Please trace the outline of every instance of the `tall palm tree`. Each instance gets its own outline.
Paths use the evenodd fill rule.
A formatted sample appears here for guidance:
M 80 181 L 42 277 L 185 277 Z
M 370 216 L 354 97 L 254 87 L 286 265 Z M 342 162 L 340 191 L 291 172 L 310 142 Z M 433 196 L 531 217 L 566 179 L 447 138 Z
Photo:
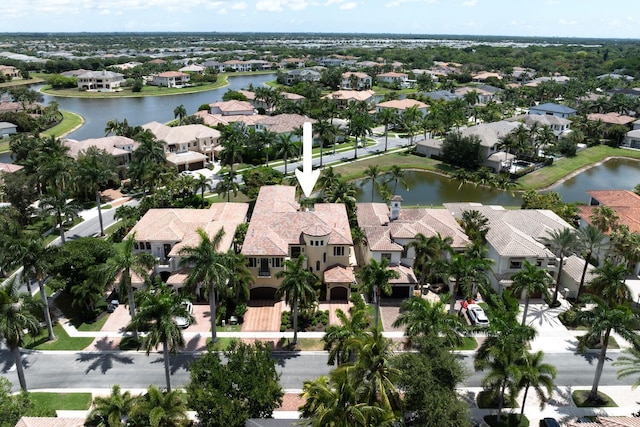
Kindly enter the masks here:
M 599 339 L 601 346 L 592 387 L 588 396 L 588 401 L 595 402 L 598 400 L 598 387 L 603 370 L 611 332 L 615 332 L 624 339 L 632 343 L 637 347 L 640 345 L 640 341 L 637 331 L 637 316 L 628 309 L 619 306 L 613 307 L 608 304 L 605 300 L 594 295 L 588 295 L 584 297 L 585 301 L 594 303 L 591 309 L 586 311 L 579 311 L 577 314 L 577 321 L 589 324 L 588 332 L 580 339 L 580 347 L 583 351 L 589 342 L 595 339 Z
M 288 159 L 291 157 L 295 157 L 299 155 L 300 151 L 300 146 L 298 142 L 293 140 L 292 134 L 288 133 L 278 134 L 278 140 L 276 144 L 276 156 L 282 156 L 284 163 L 284 174 L 286 175 L 288 172 Z
M 366 137 L 372 134 L 372 129 L 373 123 L 371 118 L 367 111 L 366 106 L 360 103 L 351 103 L 347 112 L 349 120 L 348 133 L 354 137 L 354 159 L 357 159 L 358 140 L 362 137 L 363 145 L 366 145 Z
M 564 258 L 575 250 L 577 246 L 577 240 L 575 232 L 573 228 L 564 228 L 559 230 L 555 230 L 548 232 L 548 236 L 542 239 L 546 246 L 547 244 L 559 259 L 559 264 L 556 282 L 552 300 L 551 306 L 556 306 L 558 303 L 558 295 L 564 262 Z
M 363 300 L 361 295 L 357 293 L 352 293 L 351 298 L 353 305 L 350 309 L 350 316 L 345 313 L 339 308 L 336 311 L 336 315 L 340 321 L 341 325 L 331 325 L 326 328 L 326 332 L 323 337 L 325 351 L 329 351 L 328 364 L 332 365 L 336 363 L 340 365 L 353 359 L 354 355 L 353 349 L 347 348 L 347 343 L 350 338 L 364 334 L 370 323 L 370 320 L 366 310 L 366 305 Z
M 231 170 L 226 174 L 224 174 L 216 186 L 216 191 L 219 193 L 226 193 L 227 202 L 230 202 L 230 196 L 233 191 L 234 197 L 236 197 L 240 187 L 236 179 L 236 172 Z
M 118 384 L 112 386 L 111 394 L 107 397 L 95 396 L 92 402 L 92 408 L 87 417 L 87 422 L 91 425 L 103 425 L 107 427 L 120 427 L 124 425 L 123 420 L 128 418 L 134 403 L 134 399 L 131 395 L 129 391 L 123 392 Z
M 223 129 L 221 137 L 223 150 L 220 153 L 220 157 L 222 165 L 229 165 L 231 173 L 233 173 L 233 167 L 236 162 L 241 162 L 244 154 L 246 145 L 249 139 L 249 133 L 247 127 L 241 122 L 237 122 L 227 126 Z
M 620 367 L 622 368 L 617 371 L 617 379 L 623 379 L 632 375 L 637 376 L 633 383 L 631 387 L 634 389 L 640 385 L 640 376 L 636 375 L 640 374 L 640 348 L 632 347 L 627 349 L 623 350 L 623 356 L 618 357 L 617 361 L 613 363 L 613 366 Z
M 264 150 L 265 155 L 266 159 L 266 165 L 269 166 L 269 152 L 276 146 L 278 138 L 277 134 L 267 129 L 265 129 L 260 132 L 256 132 L 256 136 L 260 145 L 261 150 Z
M 579 299 L 581 295 L 589 263 L 594 253 L 595 253 L 597 258 L 600 251 L 605 246 L 605 234 L 598 228 L 589 224 L 585 227 L 579 228 L 577 233 L 578 247 L 581 251 L 585 261 L 581 276 L 577 297 Z
M 403 168 L 398 165 L 392 165 L 390 170 L 388 172 L 390 176 L 389 181 L 394 180 L 393 193 L 394 195 L 397 194 L 397 189 L 398 183 L 402 184 L 405 189 L 408 190 L 408 186 L 405 180 L 405 174 Z
M 604 266 L 595 269 L 595 275 L 591 282 L 590 287 L 593 292 L 605 301 L 612 306 L 621 305 L 631 298 L 631 291 L 625 280 L 629 270 L 623 265 L 613 263 L 609 260 L 605 260 Z
M 27 388 L 24 371 L 20 354 L 20 349 L 24 344 L 24 339 L 27 334 L 34 336 L 38 334 L 40 330 L 38 320 L 31 310 L 33 306 L 27 303 L 28 295 L 23 295 L 18 292 L 18 286 L 15 280 L 8 280 L 0 286 L 0 339 L 4 341 L 9 349 L 13 357 L 15 366 L 21 388 L 26 391 Z
M 378 164 L 368 166 L 364 173 L 364 178 L 362 182 L 363 185 L 367 183 L 367 182 L 371 182 L 371 202 L 373 203 L 375 189 L 379 184 L 377 179 L 380 174 L 380 170 Z
M 167 391 L 171 391 L 170 367 L 169 352 L 177 353 L 178 349 L 186 346 L 182 330 L 175 322 L 175 318 L 179 317 L 189 319 L 189 323 L 194 323 L 195 320 L 184 304 L 185 298 L 163 283 L 149 291 L 141 294 L 141 303 L 129 326 L 130 329 L 139 329 L 143 326 L 147 327 L 148 331 L 144 338 L 142 345 L 148 355 L 162 343 L 163 349 L 163 354 Z
M 604 233 L 608 233 L 609 231 L 614 230 L 617 226 L 619 221 L 619 217 L 613 208 L 604 205 L 602 206 L 598 206 L 594 208 L 590 217 L 592 224 Z
M 489 222 L 488 218 L 477 210 L 467 210 L 463 211 L 460 223 L 466 235 L 473 241 L 479 240 L 484 242 L 489 229 Z
M 334 167 L 330 166 L 327 168 L 323 169 L 320 176 L 318 180 L 318 185 L 322 190 L 324 194 L 328 193 L 333 186 L 340 180 L 342 174 L 335 172 Z
M 190 267 L 186 282 L 187 288 L 193 292 L 200 286 L 207 292 L 210 307 L 212 332 L 212 342 L 217 342 L 217 333 L 216 296 L 219 287 L 226 286 L 230 273 L 227 267 L 226 254 L 221 252 L 220 245 L 225 233 L 224 228 L 220 229 L 211 239 L 203 229 L 199 228 L 197 232 L 200 238 L 200 243 L 196 246 L 188 246 L 181 249 L 179 254 L 181 258 L 180 265 Z
M 553 391 L 556 374 L 556 369 L 552 364 L 543 363 L 544 356 L 544 352 L 540 351 L 534 353 L 526 353 L 524 357 L 517 362 L 517 374 L 516 387 L 525 389 L 521 407 L 521 418 L 524 414 L 524 411 L 529 388 L 533 387 L 540 402 L 540 410 L 544 409 L 546 402 L 550 397 Z
M 430 340 L 437 340 L 447 347 L 454 347 L 461 344 L 466 333 L 466 325 L 462 322 L 461 317 L 447 313 L 443 303 L 439 301 L 434 303 L 421 297 L 412 297 L 402 302 L 400 313 L 398 317 L 393 324 L 394 327 L 405 326 L 405 334 L 411 339 L 423 336 Z
M 384 125 L 385 138 L 385 142 L 384 151 L 386 152 L 388 148 L 388 134 L 390 125 L 395 123 L 398 119 L 396 112 L 392 109 L 388 108 L 383 108 L 377 115 L 377 120 Z
M 422 288 L 424 294 L 424 287 L 427 275 L 430 265 L 429 261 L 443 258 L 454 253 L 451 245 L 453 242 L 453 238 L 449 236 L 443 237 L 438 233 L 427 238 L 424 234 L 418 233 L 411 242 L 407 244 L 407 248 L 413 248 L 415 252 L 414 263 L 414 269 L 420 272 L 419 278 L 419 282 Z
M 276 292 L 276 298 L 284 298 L 285 302 L 293 308 L 293 327 L 294 331 L 293 344 L 297 345 L 298 329 L 298 310 L 299 304 L 307 305 L 317 299 L 319 279 L 317 276 L 305 268 L 306 260 L 305 255 L 300 255 L 297 259 L 284 261 L 284 270 L 276 272 L 276 278 L 283 280 Z
M 319 166 L 322 167 L 323 165 L 323 150 L 325 146 L 329 143 L 335 145 L 338 129 L 328 121 L 324 120 L 320 120 L 314 127 L 314 131 L 318 134 L 318 138 L 320 142 L 320 161 Z
M 169 390 L 165 391 L 160 390 L 156 385 L 150 385 L 146 394 L 136 399 L 131 411 L 132 419 L 140 422 L 135 425 L 148 425 L 151 427 L 185 427 L 191 425 L 187 412 L 188 408 L 183 392 L 178 390 L 174 391 Z
M 77 160 L 77 178 L 80 185 L 94 192 L 100 227 L 100 235 L 104 237 L 104 229 L 101 208 L 100 191 L 100 187 L 117 178 L 116 167 L 113 156 L 104 151 L 93 146 L 88 148 L 85 152 L 80 153 Z
M 406 130 L 410 136 L 410 144 L 413 145 L 414 141 L 414 137 L 417 127 L 417 125 L 422 117 L 422 115 L 420 111 L 416 105 L 415 105 L 408 108 L 403 112 L 402 117 L 402 121 Z
M 194 181 L 195 188 L 200 190 L 201 200 L 201 209 L 204 209 L 205 205 L 205 201 L 204 197 L 205 191 L 211 188 L 211 184 L 207 176 L 202 174 L 198 174 Z
M 527 260 L 525 259 L 522 270 L 512 276 L 513 283 L 510 289 L 513 295 L 518 298 L 520 294 L 525 293 L 525 303 L 522 318 L 522 325 L 526 325 L 526 319 L 528 311 L 530 296 L 537 292 L 541 292 L 543 295 L 548 296 L 548 286 L 552 279 L 548 274 L 546 270 L 538 268 L 536 265 L 532 264 Z
M 182 125 L 184 119 L 187 115 L 187 112 L 185 107 L 182 104 L 178 106 L 173 110 L 174 115 L 174 119 L 177 118 L 179 119 L 178 125 Z
M 390 279 L 396 279 L 400 277 L 398 272 L 389 268 L 389 260 L 382 257 L 381 262 L 377 262 L 375 258 L 371 258 L 369 262 L 357 273 L 357 277 L 361 280 L 360 287 L 366 294 L 373 297 L 375 301 L 376 307 L 374 328 L 379 328 L 379 320 L 380 302 L 382 294 L 389 295 L 392 291 L 390 283 Z
M 24 232 L 22 237 L 13 248 L 16 256 L 16 264 L 23 266 L 23 274 L 29 281 L 34 280 L 37 282 L 43 305 L 45 323 L 48 331 L 48 338 L 50 341 L 56 338 L 54 333 L 49 304 L 44 285 L 48 272 L 50 266 L 52 250 L 45 245 L 43 239 L 39 237 L 34 237 Z
M 126 238 L 120 251 L 116 251 L 115 256 L 108 260 L 107 264 L 100 269 L 102 277 L 104 278 L 105 284 L 109 285 L 118 282 L 118 293 L 121 297 L 127 294 L 128 298 L 129 311 L 132 321 L 136 313 L 134 293 L 132 285 L 132 274 L 135 274 L 146 281 L 149 275 L 149 271 L 155 264 L 155 258 L 152 254 L 143 251 L 135 253 L 134 251 L 135 243 L 135 232 Z M 137 329 L 133 329 L 133 339 L 138 341 L 138 333 Z
M 249 269 L 246 257 L 240 253 L 235 252 L 233 249 L 229 249 L 224 258 L 228 271 L 233 272 L 228 278 L 226 286 L 219 288 L 220 301 L 225 303 L 227 315 L 233 315 L 237 305 L 246 303 L 250 297 L 250 293 L 249 286 L 255 281 Z

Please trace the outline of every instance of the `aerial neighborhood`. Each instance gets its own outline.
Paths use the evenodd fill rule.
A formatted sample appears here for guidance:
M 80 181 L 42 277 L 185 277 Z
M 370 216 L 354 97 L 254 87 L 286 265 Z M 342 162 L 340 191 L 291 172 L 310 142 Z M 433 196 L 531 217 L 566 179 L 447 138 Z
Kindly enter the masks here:
M 0 354 L 7 356 L 0 384 L 0 405 L 16 405 L 11 426 L 290 426 L 300 422 L 316 426 L 530 426 L 634 426 L 639 396 L 630 390 L 640 365 L 640 79 L 638 44 L 509 42 L 453 39 L 446 46 L 421 37 L 282 35 L 221 36 L 217 35 L 78 35 L 0 36 Z M 101 394 L 94 392 L 83 407 L 60 410 L 39 422 L 31 389 L 87 389 L 82 381 L 108 384 Z M 85 374 L 68 382 L 40 373 L 50 362 Z M 96 380 L 98 362 L 85 368 L 95 354 L 114 358 L 101 364 L 103 378 Z M 319 170 L 309 194 L 299 176 Z

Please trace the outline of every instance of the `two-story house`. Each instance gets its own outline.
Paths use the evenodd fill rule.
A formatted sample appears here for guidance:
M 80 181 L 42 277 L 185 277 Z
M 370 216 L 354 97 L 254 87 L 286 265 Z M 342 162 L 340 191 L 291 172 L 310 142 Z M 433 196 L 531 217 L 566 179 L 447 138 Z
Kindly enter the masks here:
M 191 170 L 204 168 L 206 164 L 214 161 L 214 153 L 216 148 L 219 144 L 220 132 L 207 126 L 199 124 L 194 124 L 171 127 L 165 125 L 157 122 L 152 122 L 142 125 L 142 129 L 149 130 L 160 141 L 165 142 L 165 150 L 168 163 L 177 167 L 179 171 Z
M 362 90 L 369 89 L 372 87 L 372 78 L 367 74 L 363 72 L 346 72 L 342 74 L 341 78 L 340 89 Z
M 323 98 L 335 101 L 340 108 L 346 109 L 353 102 L 365 102 L 369 105 L 375 98 L 375 92 L 372 90 L 355 91 L 349 90 L 340 90 L 329 93 Z
M 68 154 L 76 160 L 81 152 L 86 152 L 90 147 L 94 147 L 100 150 L 104 150 L 114 158 L 117 165 L 121 167 L 126 167 L 131 160 L 133 152 L 138 148 L 139 144 L 138 142 L 128 137 L 111 135 L 106 137 L 88 139 L 79 141 L 68 139 L 63 141 L 64 145 L 69 148 Z
M 154 270 L 166 283 L 176 289 L 183 288 L 188 274 L 189 266 L 180 266 L 180 252 L 183 248 L 197 246 L 200 242 L 200 236 L 197 232 L 198 228 L 204 230 L 209 238 L 213 238 L 220 230 L 224 230 L 224 235 L 218 248 L 219 252 L 225 252 L 232 247 L 233 241 L 237 226 L 247 220 L 248 204 L 244 203 L 213 203 L 209 209 L 150 209 L 131 230 L 128 234 L 135 236 L 134 251 L 139 252 L 147 252 L 153 255 L 157 261 Z M 131 285 L 138 288 L 144 285 L 136 275 Z
M 385 73 L 381 73 L 376 76 L 376 81 L 382 83 L 397 85 L 400 87 L 409 87 L 408 78 L 408 74 L 404 73 L 394 72 L 389 72 Z
M 487 206 L 477 203 L 445 203 L 445 208 L 458 219 L 462 218 L 462 213 L 466 210 L 477 210 L 489 220 L 489 230 L 486 236 L 488 247 L 487 257 L 494 261 L 489 278 L 492 286 L 497 292 L 501 292 L 512 285 L 512 276 L 521 270 L 525 260 L 538 267 L 547 270 L 551 277 L 556 278 L 559 265 L 556 256 L 544 243 L 544 239 L 549 237 L 549 233 L 573 227 L 552 211 L 538 209 L 516 210 L 506 209 L 501 206 Z
M 315 82 L 321 80 L 321 73 L 317 71 L 310 69 L 294 69 L 286 72 L 285 79 L 285 84 L 291 86 L 297 83 L 302 82 Z
M 305 258 L 305 268 L 317 275 L 322 283 L 321 296 L 326 300 L 348 300 L 355 277 L 353 271 L 355 257 L 349 224 L 344 204 L 318 203 L 311 209 L 301 209 L 295 198 L 295 186 L 279 186 L 263 186 L 260 190 L 242 248 L 242 252 L 247 258 L 254 282 L 250 289 L 251 299 L 272 299 L 282 280 L 276 277 L 278 272 L 283 271 L 286 260 L 296 259 L 302 254 Z
M 416 253 L 410 244 L 414 241 L 417 235 L 421 234 L 428 238 L 439 235 L 444 238 L 448 237 L 452 238 L 452 248 L 457 251 L 461 251 L 470 241 L 455 219 L 448 211 L 441 209 L 402 209 L 402 197 L 394 196 L 391 200 L 389 205 L 382 203 L 358 203 L 357 208 L 357 219 L 359 227 L 365 232 L 366 241 L 355 249 L 360 258 L 358 264 L 365 265 L 371 258 L 379 262 L 384 258 L 389 259 L 389 268 L 398 272 L 399 278 L 390 281 L 392 289 L 391 298 L 406 298 L 412 295 L 417 290 L 418 280 L 413 269 Z
M 91 71 L 81 74 L 77 78 L 78 89 L 87 91 L 108 92 L 118 91 L 124 82 L 124 74 L 104 70 L 102 71 Z
M 190 76 L 189 74 L 177 71 L 167 71 L 152 76 L 152 80 L 151 84 L 155 86 L 166 87 L 178 87 L 176 88 L 184 87 L 190 80 Z
M 563 118 L 567 118 L 576 115 L 577 110 L 567 106 L 561 104 L 551 103 L 545 103 L 540 105 L 529 107 L 529 114 L 552 115 Z
M 383 102 L 376 104 L 376 114 L 386 109 L 394 110 L 393 111 L 400 115 L 404 113 L 407 109 L 416 107 L 423 117 L 427 115 L 428 109 L 428 105 L 420 101 L 414 99 L 406 98 L 404 99 L 392 100 Z

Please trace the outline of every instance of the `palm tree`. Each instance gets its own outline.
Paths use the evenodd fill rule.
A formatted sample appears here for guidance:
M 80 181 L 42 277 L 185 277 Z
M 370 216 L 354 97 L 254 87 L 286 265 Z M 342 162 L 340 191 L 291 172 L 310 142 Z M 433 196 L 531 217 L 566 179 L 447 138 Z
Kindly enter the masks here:
M 225 303 L 227 309 L 226 311 L 227 315 L 233 315 L 237 305 L 246 303 L 250 297 L 250 293 L 249 286 L 254 283 L 254 279 L 248 267 L 248 263 L 246 257 L 240 253 L 236 253 L 233 249 L 229 249 L 224 259 L 228 271 L 234 273 L 229 275 L 228 280 L 225 286 L 218 289 L 220 296 L 220 301 Z
M 384 150 L 386 153 L 388 146 L 388 133 L 390 125 L 395 123 L 398 118 L 396 113 L 393 109 L 387 108 L 383 108 L 377 115 L 378 121 L 384 125 L 385 139 L 385 143 Z
M 353 367 L 352 373 L 362 388 L 364 402 L 382 407 L 386 411 L 400 412 L 402 403 L 399 392 L 395 385 L 400 379 L 400 370 L 394 367 L 389 363 L 392 356 L 392 341 L 384 337 L 378 328 L 374 326 L 370 333 L 350 339 L 347 345 L 354 349 L 357 356 L 355 363 L 342 365 L 339 369 L 345 369 L 349 370 Z
M 411 242 L 407 244 L 407 248 L 413 248 L 415 252 L 414 263 L 414 269 L 420 272 L 419 281 L 422 293 L 424 293 L 424 287 L 428 270 L 430 265 L 429 261 L 442 258 L 453 253 L 451 245 L 453 242 L 453 238 L 449 236 L 443 237 L 438 233 L 427 238 L 424 234 L 418 233 Z
M 463 211 L 460 223 L 466 235 L 473 241 L 480 240 L 478 241 L 484 242 L 489 229 L 489 219 L 477 210 L 466 210 Z
M 284 298 L 285 302 L 293 308 L 293 326 L 294 332 L 293 341 L 293 345 L 297 345 L 298 319 L 298 308 L 299 304 L 306 306 L 317 298 L 317 287 L 319 283 L 318 277 L 305 268 L 306 260 L 305 255 L 301 255 L 295 260 L 287 260 L 284 264 L 284 270 L 276 272 L 276 278 L 283 280 L 276 292 L 276 298 Z
M 351 300 L 353 305 L 350 309 L 350 316 L 345 313 L 339 308 L 336 311 L 336 315 L 340 321 L 341 325 L 332 325 L 328 326 L 322 339 L 324 342 L 324 349 L 329 352 L 328 360 L 328 364 L 332 365 L 336 363 L 341 364 L 346 363 L 354 358 L 354 354 L 353 350 L 348 348 L 346 344 L 350 338 L 364 334 L 370 323 L 370 320 L 366 310 L 366 305 L 363 300 L 361 295 L 357 293 L 351 293 Z
M 184 304 L 185 298 L 163 283 L 148 292 L 143 293 L 139 307 L 128 328 L 138 330 L 142 325 L 149 329 L 143 340 L 142 346 L 146 351 L 147 356 L 162 343 L 163 349 L 163 354 L 167 391 L 171 391 L 169 352 L 177 353 L 178 349 L 186 346 L 182 330 L 175 322 L 175 318 L 179 317 L 189 319 L 189 323 L 194 324 L 195 320 Z
M 558 295 L 563 268 L 564 258 L 577 248 L 577 240 L 575 232 L 573 228 L 564 228 L 560 230 L 554 230 L 547 233 L 549 237 L 543 237 L 543 242 L 551 248 L 551 249 L 559 259 L 559 265 L 555 287 L 551 304 L 551 306 L 556 306 L 558 303 Z
M 219 193 L 226 193 L 227 202 L 230 202 L 230 196 L 233 191 L 234 197 L 236 197 L 240 187 L 236 179 L 236 172 L 231 170 L 226 174 L 224 174 L 216 186 L 216 191 Z
M 200 285 L 207 294 L 210 306 L 212 333 L 212 342 L 217 342 L 217 334 L 216 295 L 219 287 L 226 286 L 230 273 L 227 267 L 226 254 L 220 252 L 220 245 L 225 233 L 224 228 L 222 228 L 211 238 L 203 229 L 199 228 L 197 232 L 200 237 L 200 243 L 196 246 L 188 246 L 181 249 L 180 254 L 181 258 L 180 265 L 191 267 L 186 282 L 187 288 L 193 293 Z
M 287 168 L 288 166 L 288 158 L 298 156 L 300 152 L 300 148 L 299 143 L 292 139 L 292 134 L 288 133 L 278 134 L 278 140 L 276 144 L 276 156 L 282 156 L 284 163 L 284 174 L 286 175 L 288 172 Z
M 179 125 L 182 125 L 184 119 L 187 115 L 187 112 L 185 107 L 182 104 L 178 106 L 173 110 L 174 115 L 174 119 L 177 118 L 179 119 Z
M 110 259 L 104 267 L 100 270 L 106 284 L 112 284 L 118 281 L 118 296 L 128 295 L 129 312 L 132 322 L 136 313 L 134 293 L 132 285 L 132 274 L 135 274 L 146 281 L 149 271 L 155 264 L 156 260 L 150 253 L 142 251 L 134 254 L 135 240 L 135 232 L 126 238 L 120 251 L 116 251 L 115 255 Z M 133 339 L 138 341 L 138 333 L 137 329 L 133 329 Z
M 390 176 L 389 181 L 394 180 L 393 195 L 397 194 L 397 186 L 400 182 L 407 191 L 408 189 L 408 185 L 404 179 L 405 175 L 404 170 L 398 165 L 392 165 L 389 171 Z
M 322 190 L 325 195 L 331 188 L 340 180 L 341 174 L 336 172 L 331 165 L 327 168 L 322 170 L 322 172 L 318 180 L 318 185 Z
M 124 425 L 123 420 L 128 418 L 134 403 L 134 399 L 128 391 L 122 393 L 121 389 L 119 385 L 113 385 L 110 396 L 106 397 L 96 396 L 93 400 L 91 410 L 87 417 L 87 421 L 89 425 L 103 425 L 107 427 L 120 427 Z
M 593 402 L 598 402 L 598 388 L 603 369 L 609 342 L 610 334 L 614 331 L 624 339 L 632 343 L 637 347 L 640 343 L 636 328 L 637 328 L 637 316 L 628 309 L 621 307 L 612 307 L 604 300 L 594 295 L 586 295 L 584 299 L 595 304 L 589 311 L 578 311 L 576 319 L 580 322 L 585 322 L 589 324 L 588 332 L 580 339 L 580 347 L 583 351 L 589 342 L 595 339 L 599 339 L 601 347 L 599 355 L 592 387 L 588 397 L 588 401 Z
M 314 127 L 314 131 L 318 134 L 318 138 L 320 142 L 320 161 L 319 166 L 322 167 L 323 165 L 323 150 L 327 143 L 334 145 L 336 140 L 337 134 L 337 128 L 328 121 L 324 120 L 320 120 Z
M 604 233 L 608 233 L 610 230 L 614 230 L 617 226 L 619 221 L 619 217 L 614 209 L 608 206 L 598 206 L 594 208 L 590 217 L 592 224 Z
M 376 188 L 379 184 L 378 185 L 377 179 L 380 174 L 380 170 L 378 164 L 368 166 L 364 173 L 364 178 L 361 185 L 363 185 L 370 181 L 371 183 L 371 202 L 373 203 L 374 196 L 374 192 Z
M 75 201 L 67 199 L 67 195 L 64 193 L 50 193 L 40 199 L 40 206 L 47 215 L 54 214 L 56 224 L 59 230 L 62 245 L 66 244 L 65 232 L 65 228 L 64 224 L 70 219 L 74 219 L 77 217 L 80 210 L 80 206 Z
M 536 265 L 532 264 L 527 260 L 525 259 L 522 270 L 512 276 L 513 283 L 510 289 L 514 297 L 517 297 L 524 292 L 525 294 L 525 303 L 522 318 L 522 326 L 526 325 L 526 321 L 530 296 L 537 292 L 541 292 L 548 297 L 548 286 L 552 279 L 549 275 L 546 270 L 538 268 Z
M 517 388 L 524 388 L 525 391 L 522 402 L 521 417 L 523 416 L 528 392 L 530 387 L 533 387 L 540 402 L 540 410 L 544 409 L 546 402 L 550 397 L 552 393 L 554 385 L 554 380 L 556 376 L 556 369 L 552 364 L 543 363 L 544 352 L 539 351 L 535 353 L 526 353 L 524 357 L 518 361 L 517 380 Z
M 620 367 L 622 368 L 617 371 L 617 377 L 619 380 L 634 375 L 640 374 L 640 348 L 632 347 L 627 349 L 623 350 L 624 355 L 619 357 L 615 363 L 614 361 L 613 366 Z M 631 387 L 634 389 L 640 385 L 640 375 L 634 381 Z
M 33 306 L 27 302 L 28 295 L 19 294 L 18 290 L 18 286 L 15 280 L 7 280 L 4 284 L 0 286 L 0 339 L 4 340 L 13 357 L 16 370 L 21 388 L 25 391 L 27 390 L 26 382 L 22 362 L 20 355 L 20 349 L 24 344 L 24 338 L 27 333 L 35 337 L 40 331 L 38 320 L 31 310 Z
M 100 235 L 104 237 L 104 229 L 101 208 L 100 192 L 100 187 L 106 184 L 117 177 L 115 161 L 113 157 L 105 151 L 92 146 L 88 148 L 86 152 L 81 152 L 77 160 L 77 178 L 81 186 L 89 189 L 94 192 L 98 214 L 100 229 Z
M 136 425 L 148 425 L 151 427 L 185 427 L 191 424 L 187 414 L 187 405 L 182 391 L 174 391 L 168 390 L 164 392 L 154 385 L 150 385 L 146 394 L 136 399 L 131 411 L 131 415 L 134 420 L 137 420 Z
M 354 137 L 354 159 L 357 159 L 358 140 L 362 136 L 363 145 L 366 145 L 366 136 L 371 135 L 372 133 L 372 120 L 367 111 L 366 106 L 359 103 L 352 103 L 349 107 L 348 114 L 349 118 L 348 133 Z
M 48 340 L 53 340 L 56 338 L 54 333 L 49 304 L 44 285 L 50 265 L 52 250 L 46 247 L 42 238 L 32 236 L 24 233 L 22 237 L 14 248 L 16 256 L 16 264 L 20 264 L 23 268 L 23 273 L 29 281 L 36 280 L 43 305 L 45 323 L 48 331 Z
M 631 298 L 631 292 L 625 280 L 629 270 L 623 265 L 613 263 L 609 260 L 605 260 L 604 266 L 595 269 L 594 273 L 595 275 L 591 282 L 590 287 L 593 293 L 597 295 L 612 306 L 621 305 L 627 300 Z
M 211 185 L 209 179 L 206 175 L 200 174 L 198 174 L 197 178 L 195 178 L 194 184 L 196 188 L 200 190 L 201 196 L 201 209 L 204 209 L 205 205 L 205 201 L 204 196 L 206 190 L 211 188 Z
M 461 317 L 447 313 L 442 302 L 432 302 L 421 297 L 412 297 L 402 302 L 400 313 L 398 317 L 393 324 L 394 327 L 405 326 L 405 333 L 410 339 L 423 336 L 430 340 L 436 340 L 443 343 L 447 347 L 454 347 L 461 344 L 466 333 L 466 325 L 462 322 Z
M 241 122 L 237 122 L 224 128 L 221 136 L 223 149 L 220 153 L 220 160 L 223 165 L 229 165 L 231 173 L 233 173 L 233 167 L 236 162 L 241 162 L 245 149 L 246 144 L 249 139 L 249 133 L 247 127 Z
M 402 117 L 402 121 L 406 130 L 407 130 L 410 136 L 410 145 L 413 145 L 414 140 L 414 136 L 418 122 L 422 117 L 422 115 L 416 104 L 408 108 L 403 112 Z
M 361 281 L 360 288 L 368 295 L 374 297 L 376 308 L 374 328 L 378 328 L 379 324 L 379 317 L 380 301 L 382 293 L 386 295 L 391 294 L 390 280 L 400 278 L 399 273 L 395 270 L 389 268 L 389 260 L 382 257 L 381 262 L 377 262 L 375 258 L 371 258 L 368 264 L 363 267 L 356 275 Z
M 267 129 L 265 129 L 260 132 L 255 133 L 262 150 L 264 150 L 266 159 L 266 165 L 269 166 L 269 153 L 276 145 L 278 137 L 276 133 L 271 131 Z
M 360 390 L 360 385 L 351 373 L 351 370 L 345 369 L 332 370 L 330 377 L 322 376 L 314 380 L 305 380 L 301 396 L 305 402 L 299 409 L 302 418 L 306 420 L 301 424 L 316 427 L 330 426 L 337 427 L 367 427 L 379 422 L 393 418 L 393 413 L 377 406 L 361 401 Z

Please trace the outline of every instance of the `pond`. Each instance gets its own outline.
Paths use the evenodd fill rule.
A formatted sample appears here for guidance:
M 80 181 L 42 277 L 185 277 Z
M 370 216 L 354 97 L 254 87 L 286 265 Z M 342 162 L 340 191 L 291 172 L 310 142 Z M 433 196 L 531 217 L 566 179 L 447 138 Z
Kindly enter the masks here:
M 409 189 L 402 188 L 400 183 L 397 187 L 397 194 L 402 196 L 404 205 L 439 206 L 444 203 L 457 202 L 479 202 L 485 204 L 498 204 L 507 206 L 522 205 L 521 193 L 504 192 L 467 184 L 460 186 L 459 182 L 440 175 L 424 171 L 405 171 L 405 180 Z M 632 189 L 635 185 L 640 184 L 640 162 L 629 159 L 612 159 L 599 165 L 593 167 L 565 181 L 554 186 L 547 191 L 557 191 L 565 202 L 588 202 L 589 198 L 586 192 L 590 190 L 615 189 Z M 363 180 L 359 180 L 355 182 L 359 190 L 358 202 L 371 202 L 371 183 L 362 184 Z M 374 194 L 374 201 L 379 202 L 383 201 L 379 195 Z M 394 183 L 389 182 L 389 187 L 392 191 Z

